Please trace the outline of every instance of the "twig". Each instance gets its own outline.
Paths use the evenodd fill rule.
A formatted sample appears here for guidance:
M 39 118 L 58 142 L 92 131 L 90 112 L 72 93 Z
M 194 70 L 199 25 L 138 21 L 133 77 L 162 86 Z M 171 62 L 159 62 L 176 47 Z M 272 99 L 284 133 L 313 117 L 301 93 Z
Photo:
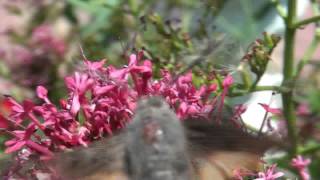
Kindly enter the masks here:
M 320 20 L 320 15 L 319 15 L 303 20 L 299 21 L 301 22 L 297 22 L 293 24 L 292 23 L 292 28 L 296 29 L 299 28 L 303 27 L 305 25 L 312 23 L 319 22 Z

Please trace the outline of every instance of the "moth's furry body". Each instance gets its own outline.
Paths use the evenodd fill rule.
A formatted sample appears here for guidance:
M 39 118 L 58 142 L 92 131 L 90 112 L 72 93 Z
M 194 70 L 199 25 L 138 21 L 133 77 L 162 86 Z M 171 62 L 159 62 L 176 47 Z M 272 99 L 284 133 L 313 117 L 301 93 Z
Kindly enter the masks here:
M 168 105 L 158 98 L 151 98 L 146 100 L 142 100 L 139 104 L 138 110 L 132 122 L 128 127 L 128 134 L 126 146 L 126 154 L 128 162 L 128 174 L 130 174 L 131 178 L 137 180 L 186 180 L 190 179 L 189 168 L 189 160 L 187 154 L 187 150 L 185 136 L 183 128 L 175 114 L 169 109 Z

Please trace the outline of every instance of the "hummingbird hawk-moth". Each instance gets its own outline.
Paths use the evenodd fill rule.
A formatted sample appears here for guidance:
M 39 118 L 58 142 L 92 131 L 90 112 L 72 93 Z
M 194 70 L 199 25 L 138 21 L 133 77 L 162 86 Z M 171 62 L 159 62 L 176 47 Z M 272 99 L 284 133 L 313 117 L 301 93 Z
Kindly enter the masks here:
M 95 180 L 192 180 L 231 179 L 233 174 L 233 170 L 240 168 L 251 170 L 256 170 L 260 162 L 260 158 L 267 149 L 274 145 L 274 142 L 265 137 L 258 137 L 236 128 L 226 125 L 216 125 L 215 123 L 196 118 L 186 120 L 181 122 L 167 104 L 160 97 L 152 97 L 140 100 L 133 120 L 126 128 L 114 135 L 93 143 L 88 148 L 77 148 L 72 151 L 58 154 L 55 159 L 51 162 L 57 170 L 65 179 Z

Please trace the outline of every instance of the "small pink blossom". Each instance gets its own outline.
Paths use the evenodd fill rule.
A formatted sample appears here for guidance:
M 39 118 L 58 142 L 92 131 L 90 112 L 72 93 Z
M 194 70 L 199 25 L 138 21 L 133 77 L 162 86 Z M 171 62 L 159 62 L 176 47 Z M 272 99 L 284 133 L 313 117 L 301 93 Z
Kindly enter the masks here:
M 274 165 L 272 165 L 265 170 L 265 172 L 259 172 L 258 174 L 258 178 L 254 179 L 257 180 L 276 180 L 276 179 L 281 177 L 285 174 L 281 172 L 275 172 L 276 167 L 275 163 Z
M 291 166 L 295 168 L 299 173 L 300 176 L 302 180 L 309 180 L 310 178 L 310 176 L 307 169 L 308 165 L 312 162 L 311 161 L 310 159 L 305 159 L 300 155 L 296 156 L 298 157 L 292 159 L 291 164 Z
M 241 115 L 247 110 L 247 106 L 246 106 L 242 104 L 238 104 L 240 105 L 236 105 L 233 111 L 234 111 L 233 114 L 233 116 L 231 118 L 232 122 L 236 124 L 236 126 L 240 128 L 243 124 L 242 123 L 244 122 L 241 122 Z
M 66 50 L 66 45 L 64 41 L 54 36 L 52 29 L 49 25 L 43 24 L 45 25 L 41 25 L 33 29 L 31 40 L 33 44 L 39 44 L 44 51 L 49 51 L 53 50 L 57 55 L 62 56 L 63 56 Z
M 302 103 L 298 106 L 297 110 L 297 114 L 301 116 L 305 115 L 309 115 L 311 113 L 309 105 L 306 103 Z
M 220 104 L 218 108 L 218 112 L 219 114 L 217 119 L 218 123 L 221 123 L 221 116 L 223 108 L 225 98 L 229 90 L 229 89 L 233 83 L 233 79 L 231 75 L 227 75 L 224 79 L 222 84 L 223 90 L 220 98 L 221 98 Z
M 106 61 L 104 58 L 103 60 L 99 61 L 94 61 L 84 60 L 84 64 L 89 71 L 92 72 L 96 71 L 97 70 L 102 69 Z
M 41 99 L 45 101 L 46 103 L 50 104 L 50 100 L 48 98 L 48 92 L 46 88 L 42 86 L 38 86 L 36 90 L 37 96 Z
M 236 168 L 233 172 L 233 178 L 231 179 L 238 180 L 243 180 L 246 178 L 244 177 L 250 176 L 254 176 L 255 174 L 249 171 L 237 168 L 237 170 Z
M 281 109 L 277 108 L 272 108 L 268 105 L 263 103 L 257 103 L 262 106 L 266 111 L 275 115 L 281 115 L 282 113 Z
M 9 124 L 8 120 L 0 113 L 0 127 L 1 129 L 5 129 L 8 128 Z
M 223 83 L 223 88 L 228 88 L 232 85 L 234 81 L 231 75 L 228 75 L 224 78 Z
M 80 74 L 76 72 L 74 76 L 72 77 L 67 77 L 65 78 L 65 82 L 71 96 L 69 100 L 71 101 L 71 106 L 70 108 L 73 115 L 76 115 L 79 111 L 82 103 L 84 106 L 87 102 L 86 101 L 85 94 L 92 86 L 94 82 L 95 81 L 88 76 L 90 75 L 84 74 Z

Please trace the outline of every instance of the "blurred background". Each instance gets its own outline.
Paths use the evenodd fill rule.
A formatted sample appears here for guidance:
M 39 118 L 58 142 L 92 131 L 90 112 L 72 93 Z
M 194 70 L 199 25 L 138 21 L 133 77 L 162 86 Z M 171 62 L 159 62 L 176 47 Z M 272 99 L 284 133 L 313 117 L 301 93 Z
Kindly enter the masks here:
M 209 54 L 206 61 L 231 71 L 235 69 L 249 45 L 265 31 L 279 34 L 283 34 L 283 22 L 276 12 L 269 0 L 262 0 L 256 1 L 252 0 L 236 1 L 206 0 L 190 2 L 181 0 L 175 1 L 167 0 L 163 1 L 119 0 L 93 0 L 89 1 L 83 0 L 1 0 L 0 5 L 0 14 L 2 18 L 0 29 L 0 72 L 2 85 L 0 91 L 4 94 L 14 94 L 18 97 L 29 97 L 33 94 L 28 90 L 38 85 L 44 85 L 50 88 L 60 90 L 61 83 L 59 80 L 74 69 L 84 56 L 90 60 L 107 59 L 109 63 L 120 65 L 126 61 L 124 57 L 128 51 L 145 50 L 154 62 L 168 67 L 177 64 L 187 64 L 197 57 L 205 53 Z M 298 11 L 299 16 L 310 15 L 307 0 L 299 0 Z M 307 43 L 312 37 L 312 30 L 308 29 L 311 37 L 304 36 L 298 40 Z M 276 59 L 272 64 L 280 64 L 281 47 Z M 57 91 L 49 95 L 55 99 L 63 94 Z M 304 50 L 298 50 L 297 53 L 300 57 Z M 286 1 L 281 1 L 284 6 Z M 274 71 L 280 71 L 280 67 Z

